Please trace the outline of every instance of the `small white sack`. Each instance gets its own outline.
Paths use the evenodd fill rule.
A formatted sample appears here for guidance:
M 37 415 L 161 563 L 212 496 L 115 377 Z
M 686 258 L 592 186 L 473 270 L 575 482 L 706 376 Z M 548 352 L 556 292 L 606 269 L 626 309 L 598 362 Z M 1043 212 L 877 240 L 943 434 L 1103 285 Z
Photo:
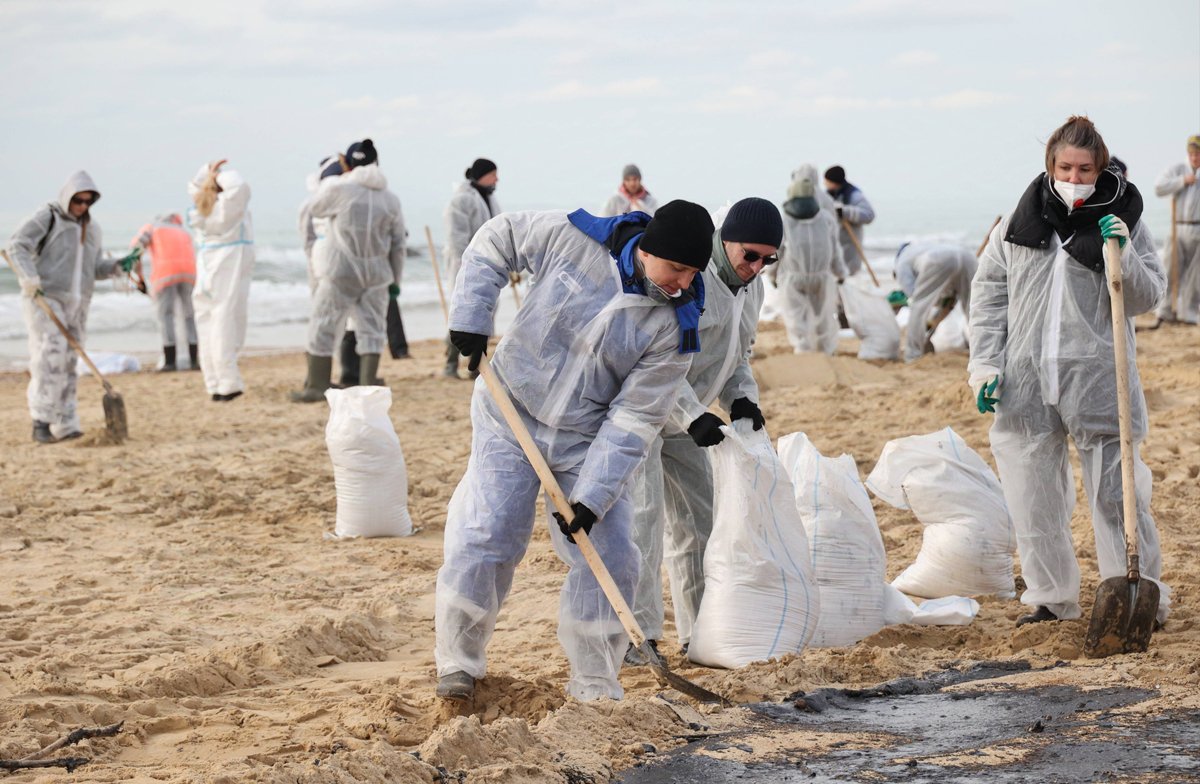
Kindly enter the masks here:
M 791 483 L 770 442 L 765 428 L 755 432 L 749 419 L 741 419 L 722 429 L 727 438 L 710 449 L 715 477 L 714 524 L 704 557 L 705 591 L 693 630 L 687 658 L 705 666 L 733 668 L 802 651 L 816 630 L 819 610 L 819 592 L 809 564 L 808 540 L 796 509 Z
M 887 294 L 884 290 L 856 277 L 848 277 L 839 289 L 847 321 L 860 340 L 860 348 L 857 356 L 861 359 L 881 359 L 894 360 L 898 358 L 901 337 L 899 324 L 887 300 Z
M 103 376 L 138 372 L 141 366 L 139 360 L 133 356 L 119 353 L 98 351 L 88 352 L 89 357 Z M 80 356 L 77 360 L 77 375 L 86 375 L 91 373 L 91 369 Z
M 815 647 L 849 646 L 880 630 L 885 624 L 886 554 L 868 492 L 862 483 L 853 457 L 844 454 L 837 458 L 823 457 L 803 433 L 794 433 L 779 439 L 779 454 L 793 485 L 796 505 L 804 525 L 811 555 L 810 562 L 819 587 L 821 614 L 811 645 Z
M 884 501 L 899 509 L 911 509 L 924 526 L 922 547 L 914 563 L 893 580 L 893 585 L 906 594 L 926 598 L 996 594 L 1008 598 L 1015 595 L 1013 568 L 1015 534 L 999 482 L 992 470 L 950 427 L 934 433 L 899 439 L 886 443 L 878 463 L 867 479 L 867 487 Z
M 956 306 L 938 326 L 931 337 L 931 341 L 935 352 L 941 354 L 969 350 L 967 338 L 968 325 L 960 307 Z
M 331 409 L 326 429 L 326 442 L 333 465 L 337 497 L 335 538 L 358 537 L 407 536 L 412 533 L 412 523 L 407 506 L 407 472 L 401 447 L 388 413 L 392 400 L 391 389 L 379 386 L 360 386 L 342 390 L 330 389 L 325 394 Z
M 977 615 L 980 606 L 977 601 L 969 597 L 953 596 L 925 600 L 919 606 L 892 585 L 886 585 L 885 590 L 885 619 L 887 624 L 910 624 L 922 626 L 947 625 L 969 625 Z

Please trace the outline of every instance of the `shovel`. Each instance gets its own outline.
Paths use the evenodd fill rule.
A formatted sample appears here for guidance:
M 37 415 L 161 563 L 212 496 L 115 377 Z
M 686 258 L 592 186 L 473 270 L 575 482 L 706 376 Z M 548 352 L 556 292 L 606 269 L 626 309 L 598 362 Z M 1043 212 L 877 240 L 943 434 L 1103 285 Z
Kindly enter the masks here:
M 1127 560 L 1127 575 L 1105 579 L 1098 587 L 1089 626 L 1084 641 L 1084 654 L 1089 658 L 1101 658 L 1120 653 L 1144 652 L 1148 649 L 1156 617 L 1160 595 L 1159 586 L 1151 580 L 1141 578 L 1139 568 L 1136 497 L 1134 483 L 1134 455 L 1132 439 L 1128 361 L 1126 353 L 1125 317 L 1119 240 L 1110 237 L 1106 248 L 1108 280 L 1112 312 L 1121 456 L 1124 532 Z
M 439 297 L 445 321 L 448 323 L 448 308 L 442 284 L 438 263 L 437 256 L 430 228 L 426 225 L 425 232 L 430 253 L 432 267 Z
M 855 247 L 860 258 L 867 270 L 875 286 L 879 287 L 879 282 L 866 256 L 862 246 L 854 232 L 847 218 L 841 218 L 841 224 Z
M 663 660 L 649 645 L 644 634 L 602 560 L 584 530 L 571 534 L 603 591 L 614 609 L 632 643 L 639 651 L 661 683 L 702 702 L 717 703 L 728 706 L 732 704 L 726 699 L 670 671 Z M 568 521 L 573 520 L 573 513 L 553 474 L 500 381 L 495 375 L 485 354 L 481 358 L 478 370 L 558 512 Z
M 102 375 L 83 349 L 73 337 L 45 300 L 40 292 L 32 298 L 60 330 L 70 346 L 84 361 L 104 387 L 103 407 L 107 431 L 114 442 L 118 444 L 123 443 L 128 436 L 128 428 L 124 402 L 121 396 Z M 15 264 L 5 251 L 0 250 L 6 261 L 16 273 Z

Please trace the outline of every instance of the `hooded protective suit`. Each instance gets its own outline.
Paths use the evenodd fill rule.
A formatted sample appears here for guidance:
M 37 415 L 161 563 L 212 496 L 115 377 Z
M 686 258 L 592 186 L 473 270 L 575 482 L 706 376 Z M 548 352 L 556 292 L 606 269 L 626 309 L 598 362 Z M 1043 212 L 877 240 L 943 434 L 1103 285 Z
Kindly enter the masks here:
M 817 188 L 813 196 L 819 210 L 811 218 L 793 208 L 797 201 L 793 198 L 783 205 L 784 240 L 779 252 L 780 263 L 768 268 L 766 273 L 780 291 L 779 307 L 784 320 L 789 342 L 795 352 L 821 351 L 832 355 L 836 349 L 838 336 L 837 305 L 837 281 L 849 275 L 839 238 L 839 226 L 833 210 L 833 200 Z M 816 167 L 806 164 L 793 173 L 793 182 L 808 180 L 815 184 L 817 176 Z
M 70 176 L 60 191 L 57 202 L 48 203 L 20 226 L 10 240 L 9 251 L 21 279 L 44 291 L 45 300 L 76 341 L 85 344 L 87 318 L 96 278 L 110 277 L 115 271 L 115 261 L 102 258 L 102 238 L 99 225 L 91 218 L 90 209 L 78 220 L 69 214 L 69 202 L 74 194 L 91 191 L 97 200 L 100 195 L 93 181 L 84 170 Z M 50 424 L 51 434 L 57 437 L 80 432 L 76 393 L 76 356 L 59 330 L 41 308 L 27 296 L 22 301 L 23 313 L 29 334 L 30 378 L 27 395 L 31 419 Z
M 943 299 L 956 297 L 965 317 L 969 320 L 971 282 L 977 267 L 977 260 L 970 251 L 957 245 L 942 243 L 908 243 L 902 247 L 896 258 L 895 275 L 899 286 L 909 298 L 909 317 L 905 346 L 905 361 L 913 361 L 924 355 L 930 332 L 929 324 L 939 313 Z
M 1060 619 L 1079 618 L 1080 575 L 1070 530 L 1075 493 L 1066 438 L 1073 440 L 1080 458 L 1085 491 L 1091 508 L 1101 580 L 1125 574 L 1120 449 L 1110 300 L 1105 274 L 1086 267 L 1061 246 L 1075 242 L 1074 234 L 1062 242 L 1053 230 L 1029 247 L 1009 240 L 1024 223 L 1021 205 L 992 231 L 971 288 L 969 381 L 974 392 L 992 376 L 1000 376 L 999 397 L 990 439 L 1008 507 L 1014 521 L 1026 590 L 1020 600 L 1030 606 L 1044 605 Z M 1121 257 L 1130 375 L 1141 575 L 1160 583 L 1159 620 L 1165 620 L 1171 591 L 1160 581 L 1162 562 L 1157 532 L 1150 511 L 1152 476 L 1135 451 L 1147 431 L 1146 406 L 1135 364 L 1133 317 L 1152 308 L 1164 292 L 1165 278 L 1149 232 L 1142 221 L 1135 222 Z M 1101 173 L 1096 193 L 1085 205 L 1102 215 L 1129 185 L 1110 170 Z M 1045 185 L 1051 199 L 1062 199 Z
M 463 253 L 481 227 L 489 220 L 500 213 L 501 209 L 493 193 L 486 198 L 473 186 L 470 180 L 463 180 L 456 188 L 450 201 L 444 211 L 444 217 L 447 239 L 443 252 L 447 273 L 447 278 L 453 291 L 462 261 Z
M 406 232 L 399 199 L 386 188 L 386 179 L 376 163 L 357 167 L 339 177 L 326 179 L 310 203 L 309 209 L 314 220 L 330 219 L 327 251 L 329 267 L 318 280 L 308 330 L 308 353 L 314 356 L 331 357 L 348 312 L 354 312 L 358 354 L 381 354 L 386 336 L 386 318 L 389 284 L 400 282 L 405 254 Z
M 617 264 L 607 248 L 575 227 L 564 212 L 521 212 L 502 215 L 483 225 L 465 253 L 450 315 L 450 329 L 489 335 L 499 295 L 511 272 L 529 272 L 539 280 L 496 349 L 491 363 L 570 502 L 582 502 L 598 516 L 589 536 L 627 601 L 632 599 L 638 572 L 638 554 L 631 538 L 630 478 L 671 411 L 691 355 L 679 353 L 680 331 L 673 308 L 638 293 L 625 293 Z M 450 502 L 444 540 L 445 561 L 438 575 L 436 606 L 436 658 L 438 677 L 461 671 L 479 679 L 486 672 L 486 646 L 534 526 L 540 482 L 480 378 L 472 395 L 472 449 L 468 467 Z M 559 637 L 572 668 L 566 691 L 581 700 L 623 696 L 617 673 L 629 638 L 578 550 L 553 523 L 549 527 L 556 551 L 570 567 L 560 595 Z
M 758 403 L 759 391 L 749 363 L 764 295 L 761 275 L 734 291 L 719 276 L 717 259 L 704 270 L 705 307 L 699 323 L 701 352 L 695 354 L 671 416 L 637 474 L 634 487 L 634 538 L 642 557 L 633 615 L 649 639 L 659 640 L 663 635 L 664 608 L 661 584 L 661 564 L 666 561 L 680 643 L 688 643 L 704 590 L 703 557 L 713 524 L 713 474 L 708 454 L 687 434 L 687 427 L 715 402 L 728 411 L 733 401 L 744 397 Z M 713 245 L 720 243 L 719 230 Z
M 1176 301 L 1171 303 L 1169 294 L 1162 300 L 1157 311 L 1158 316 L 1165 319 L 1176 318 L 1195 325 L 1200 319 L 1200 180 L 1188 186 L 1184 180 L 1186 174 L 1197 174 L 1186 161 L 1171 167 L 1156 180 L 1155 191 L 1158 197 L 1175 197 L 1176 245 L 1175 254 L 1178 264 Z M 1171 265 L 1172 251 L 1169 247 L 1163 251 L 1167 264 Z
M 206 389 L 209 394 L 227 395 L 245 390 L 237 363 L 237 356 L 245 340 L 249 291 L 255 258 L 252 221 L 249 209 L 250 188 L 236 171 L 227 169 L 218 174 L 217 183 L 222 189 L 210 214 L 203 217 L 194 207 L 188 211 L 188 224 L 193 232 L 197 253 L 197 280 L 193 299 L 199 343 L 199 357 Z M 203 165 L 188 184 L 189 196 L 194 197 L 208 179 L 209 165 Z
M 616 216 L 635 211 L 640 211 L 653 216 L 658 207 L 658 200 L 648 191 L 643 189 L 641 194 L 633 198 L 622 186 L 607 200 L 600 215 L 609 216 Z

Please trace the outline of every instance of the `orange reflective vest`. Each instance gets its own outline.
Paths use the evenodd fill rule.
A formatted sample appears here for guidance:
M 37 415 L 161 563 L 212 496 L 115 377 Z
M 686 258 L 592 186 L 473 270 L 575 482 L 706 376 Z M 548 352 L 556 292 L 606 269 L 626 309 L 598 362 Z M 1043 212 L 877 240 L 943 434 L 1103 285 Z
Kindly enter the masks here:
M 158 223 L 145 225 L 140 232 L 141 238 L 150 237 L 145 246 L 150 255 L 151 272 L 149 281 L 152 292 L 156 294 L 167 287 L 181 283 L 195 284 L 196 278 L 195 257 L 191 235 L 181 226 L 170 223 Z

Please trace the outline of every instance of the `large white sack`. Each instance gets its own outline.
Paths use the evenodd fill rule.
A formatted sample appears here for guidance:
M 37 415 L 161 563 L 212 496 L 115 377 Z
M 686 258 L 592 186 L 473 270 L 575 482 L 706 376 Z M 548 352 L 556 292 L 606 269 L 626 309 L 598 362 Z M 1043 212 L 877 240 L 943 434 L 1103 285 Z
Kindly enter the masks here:
M 796 505 L 806 532 L 810 553 L 810 564 L 819 587 L 821 612 L 816 631 L 810 643 L 813 647 L 830 647 L 851 645 L 883 628 L 885 621 L 886 554 L 868 492 L 862 483 L 853 457 L 844 454 L 836 458 L 823 457 L 803 433 L 794 433 L 779 439 L 779 455 L 792 483 Z
M 893 580 L 893 585 L 904 593 L 924 598 L 939 598 L 952 595 L 971 596 L 994 594 L 1006 597 L 1014 596 L 1013 558 L 1015 535 L 999 482 L 992 470 L 950 427 L 931 434 L 907 437 L 888 442 L 867 481 L 867 487 L 884 501 L 899 509 L 911 509 L 924 526 L 922 547 L 914 563 Z
M 770 442 L 765 428 L 754 432 L 748 418 L 722 428 L 727 437 L 711 450 L 715 486 L 713 530 L 704 557 L 705 589 L 692 634 L 687 658 L 705 666 L 733 668 L 802 651 L 816 630 L 819 610 L 819 592 L 810 565 L 807 539 L 796 509 L 791 483 Z
M 900 328 L 891 306 L 887 301 L 887 292 L 862 279 L 853 276 L 846 279 L 839 289 L 847 321 L 860 340 L 860 348 L 857 356 L 861 359 L 883 359 L 894 360 L 898 358 L 901 337 Z
M 406 536 L 412 534 L 412 523 L 407 506 L 407 472 L 401 447 L 388 413 L 392 398 L 390 389 L 382 386 L 358 386 L 343 390 L 331 389 L 325 393 L 331 409 L 326 429 L 326 443 L 333 464 L 337 498 L 335 537 L 361 537 Z
M 936 353 L 947 353 L 959 351 L 964 351 L 968 349 L 968 323 L 960 307 L 956 306 L 939 325 L 931 337 L 931 342 Z
M 92 351 L 87 354 L 102 375 L 106 376 L 138 372 L 141 367 L 139 360 L 131 355 L 112 352 Z M 78 357 L 76 368 L 78 376 L 86 375 L 91 373 L 91 369 L 82 357 Z

